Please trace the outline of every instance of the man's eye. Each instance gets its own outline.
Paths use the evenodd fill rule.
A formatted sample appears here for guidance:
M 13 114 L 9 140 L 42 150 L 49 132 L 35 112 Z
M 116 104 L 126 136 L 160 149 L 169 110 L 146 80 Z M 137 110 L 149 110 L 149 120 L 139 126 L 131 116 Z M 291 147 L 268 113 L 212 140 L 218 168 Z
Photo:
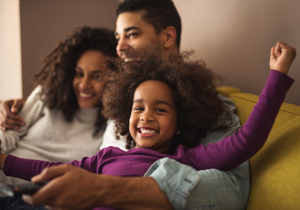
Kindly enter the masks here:
M 128 35 L 129 39 L 131 37 L 133 37 L 139 34 L 137 33 L 129 33 Z
M 143 111 L 144 109 L 140 107 L 135 107 L 134 110 L 137 111 Z

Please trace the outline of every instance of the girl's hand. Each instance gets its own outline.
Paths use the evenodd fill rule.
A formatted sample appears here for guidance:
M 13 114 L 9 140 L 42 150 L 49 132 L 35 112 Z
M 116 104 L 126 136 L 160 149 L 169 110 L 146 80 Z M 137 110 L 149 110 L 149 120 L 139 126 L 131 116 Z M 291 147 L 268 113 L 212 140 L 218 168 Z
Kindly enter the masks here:
M 296 55 L 296 49 L 286 44 L 281 42 L 277 42 L 276 46 L 271 48 L 270 62 L 269 64 L 271 69 L 279 71 L 285 74 L 287 74 L 292 63 Z

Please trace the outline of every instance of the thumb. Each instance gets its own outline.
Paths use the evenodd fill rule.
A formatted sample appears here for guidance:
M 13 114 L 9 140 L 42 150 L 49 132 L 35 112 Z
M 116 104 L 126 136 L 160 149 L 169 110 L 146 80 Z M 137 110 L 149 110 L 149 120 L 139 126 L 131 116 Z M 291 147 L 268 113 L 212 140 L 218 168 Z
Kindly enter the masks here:
M 67 167 L 66 166 L 68 165 L 63 165 L 59 166 L 55 166 L 47 168 L 44 169 L 40 174 L 33 177 L 32 177 L 31 181 L 35 183 L 37 183 L 47 181 L 63 175 L 68 171 Z

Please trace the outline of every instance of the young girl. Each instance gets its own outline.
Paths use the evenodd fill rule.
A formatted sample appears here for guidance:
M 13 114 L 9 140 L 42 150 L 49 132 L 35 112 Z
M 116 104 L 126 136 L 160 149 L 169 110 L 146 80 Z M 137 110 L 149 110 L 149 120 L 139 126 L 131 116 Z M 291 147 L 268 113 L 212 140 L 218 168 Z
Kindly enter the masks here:
M 267 82 L 258 102 L 243 128 L 237 133 L 215 144 L 209 144 L 205 147 L 201 145 L 193 148 L 195 136 L 203 136 L 211 128 L 219 117 L 224 117 L 224 128 L 229 127 L 228 117 L 219 115 L 227 110 L 222 104 L 216 91 L 213 81 L 216 76 L 200 62 L 185 61 L 182 57 L 171 56 L 169 61 L 163 60 L 156 50 L 144 53 L 137 59 L 127 63 L 117 62 L 117 72 L 111 71 L 106 79 L 107 87 L 103 97 L 104 108 L 102 112 L 107 117 L 115 121 L 118 135 L 127 135 L 127 143 L 130 150 L 126 152 L 114 147 L 109 147 L 102 150 L 95 156 L 69 163 L 96 173 L 123 176 L 142 176 L 153 162 L 160 158 L 167 157 L 172 158 L 182 163 L 192 166 L 198 170 L 212 168 L 227 170 L 235 167 L 249 158 L 261 148 L 267 138 L 278 111 L 286 93 L 294 81 L 286 75 L 295 56 L 295 50 L 283 43 L 277 43 L 276 47 L 272 48 L 270 64 L 271 71 Z M 61 162 L 49 162 L 17 158 L 11 155 L 0 154 L 0 166 L 7 175 L 20 177 L 28 180 L 33 176 L 40 173 L 44 168 L 61 164 Z
M 112 56 L 116 57 L 115 49 L 116 43 L 113 32 L 105 29 L 99 29 L 87 27 L 83 27 L 74 31 L 74 33 L 62 42 L 52 51 L 48 54 L 44 60 L 42 69 L 34 76 L 34 80 L 38 85 L 28 98 L 22 110 L 19 115 L 24 118 L 26 125 L 15 131 L 0 131 L 0 138 L 2 142 L 2 152 L 11 154 L 20 157 L 52 161 L 60 161 L 67 162 L 76 159 L 78 160 L 85 156 L 91 156 L 97 153 L 102 140 L 102 136 L 106 126 L 106 119 L 100 114 L 102 109 L 102 94 L 104 86 L 103 81 L 96 81 L 103 76 L 105 68 L 105 56 Z M 6 179 L 4 175 L 0 176 L 1 182 Z M 11 182 L 16 182 L 16 180 L 11 180 Z

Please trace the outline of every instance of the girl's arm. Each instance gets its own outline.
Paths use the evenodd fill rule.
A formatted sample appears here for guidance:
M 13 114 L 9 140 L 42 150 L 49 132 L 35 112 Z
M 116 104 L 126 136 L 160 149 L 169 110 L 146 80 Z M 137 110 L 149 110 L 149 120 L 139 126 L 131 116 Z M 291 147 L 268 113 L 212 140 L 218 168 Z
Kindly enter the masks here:
M 190 149 L 187 153 L 187 157 L 193 164 L 195 168 L 200 169 L 216 168 L 222 170 L 229 170 L 239 165 L 252 156 L 262 147 L 268 136 L 284 98 L 286 93 L 294 81 L 286 75 L 296 54 L 295 49 L 283 43 L 278 42 L 276 46 L 271 49 L 270 68 L 272 69 L 264 89 L 257 103 L 244 126 L 236 133 L 215 144 L 208 144 L 207 147 L 201 146 Z
M 91 172 L 98 173 L 100 174 L 102 171 L 97 167 L 100 162 L 104 159 L 103 155 L 105 151 L 111 148 L 107 148 L 102 150 L 101 150 L 95 155 L 91 157 L 86 157 L 79 161 L 75 160 L 71 162 L 67 163 L 59 162 L 52 162 L 30 159 L 20 158 L 11 155 L 7 155 L 0 153 L 0 169 L 4 170 L 5 175 L 10 176 L 21 178 L 26 180 L 30 180 L 34 176 L 41 173 L 44 169 L 49 167 L 63 165 L 67 164 L 83 168 Z
M 23 118 L 26 124 L 19 129 L 17 130 L 12 130 L 4 131 L 0 130 L 0 138 L 2 141 L 2 146 L 1 144 L 2 150 L 0 150 L 4 153 L 8 153 L 16 147 L 21 137 L 25 135 L 32 124 L 33 124 L 41 117 L 41 113 L 43 110 L 44 106 L 42 101 L 40 100 L 38 95 L 41 90 L 41 86 L 38 86 L 31 94 L 28 98 L 24 106 L 19 114 L 19 116 Z

